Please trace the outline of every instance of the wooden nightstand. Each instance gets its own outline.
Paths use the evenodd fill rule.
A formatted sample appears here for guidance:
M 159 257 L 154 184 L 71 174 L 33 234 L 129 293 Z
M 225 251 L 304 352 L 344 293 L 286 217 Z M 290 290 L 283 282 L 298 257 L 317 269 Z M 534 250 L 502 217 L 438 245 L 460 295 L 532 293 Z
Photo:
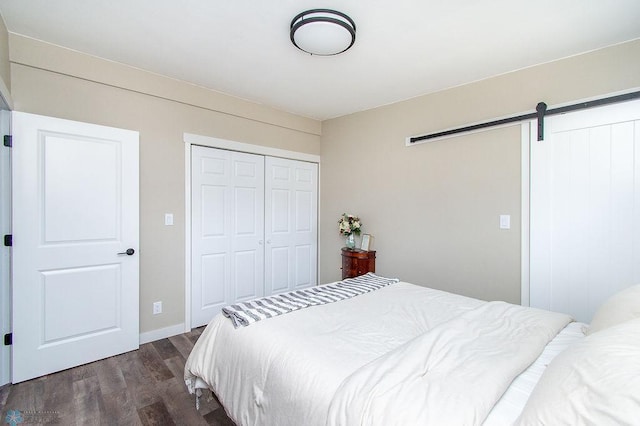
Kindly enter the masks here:
M 356 249 L 353 250 L 346 248 L 342 248 L 342 279 L 355 277 L 370 272 L 375 272 L 375 267 L 376 251 L 367 251 Z

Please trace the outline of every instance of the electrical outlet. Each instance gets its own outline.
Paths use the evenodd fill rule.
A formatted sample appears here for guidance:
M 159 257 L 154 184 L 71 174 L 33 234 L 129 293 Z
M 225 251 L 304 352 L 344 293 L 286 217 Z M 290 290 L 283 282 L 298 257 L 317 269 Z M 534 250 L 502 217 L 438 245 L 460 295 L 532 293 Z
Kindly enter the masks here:
M 162 312 L 162 302 L 160 301 L 153 303 L 153 313 L 154 315 L 161 314 Z

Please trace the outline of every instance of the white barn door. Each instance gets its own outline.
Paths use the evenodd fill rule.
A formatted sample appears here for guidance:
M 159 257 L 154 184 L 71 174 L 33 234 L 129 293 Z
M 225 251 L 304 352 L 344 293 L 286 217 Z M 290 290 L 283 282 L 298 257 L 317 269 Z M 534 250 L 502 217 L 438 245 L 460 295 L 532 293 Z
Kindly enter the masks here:
M 265 198 L 265 293 L 272 294 L 317 285 L 317 226 L 318 164 L 272 157 L 266 157 Z
M 16 112 L 13 117 L 12 180 L 12 218 L 13 360 L 12 379 L 14 383 L 136 349 L 139 345 L 139 275 L 138 136 L 137 132 Z
M 545 140 L 540 142 L 531 137 L 530 306 L 572 314 L 578 321 L 589 322 L 598 306 L 609 296 L 626 287 L 640 282 L 640 100 L 561 115 L 548 117 L 545 121 Z
M 264 156 L 197 146 L 192 146 L 192 249 L 191 328 L 206 324 L 226 305 L 238 301 L 247 300 L 264 295 L 263 277 L 264 273 Z

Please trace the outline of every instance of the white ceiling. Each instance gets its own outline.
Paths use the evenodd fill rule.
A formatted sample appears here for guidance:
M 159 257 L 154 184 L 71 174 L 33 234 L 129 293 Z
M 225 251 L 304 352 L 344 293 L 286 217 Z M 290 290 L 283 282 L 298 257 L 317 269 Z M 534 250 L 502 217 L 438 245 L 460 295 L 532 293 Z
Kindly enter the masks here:
M 286 111 L 321 120 L 372 108 L 496 75 L 634 39 L 640 38 L 640 0 L 634 0 L 383 0 L 129 0 L 0 0 L 0 9 L 9 31 L 189 82 Z M 357 24 L 355 47 L 341 55 L 330 57 L 311 56 L 296 49 L 289 40 L 289 23 L 297 13 L 312 8 L 332 8 L 348 14 Z

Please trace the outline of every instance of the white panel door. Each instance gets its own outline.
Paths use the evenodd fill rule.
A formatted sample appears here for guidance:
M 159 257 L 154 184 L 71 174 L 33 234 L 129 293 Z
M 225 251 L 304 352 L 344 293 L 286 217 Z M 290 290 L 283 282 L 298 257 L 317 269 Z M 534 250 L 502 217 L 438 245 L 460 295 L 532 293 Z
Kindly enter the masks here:
M 193 146 L 192 155 L 192 311 L 191 327 L 207 324 L 226 304 L 246 300 L 264 295 L 263 275 L 264 271 L 264 156 L 254 155 L 217 149 Z
M 550 117 L 545 120 L 545 140 L 540 142 L 531 137 L 531 199 L 530 304 L 534 307 L 569 313 L 580 321 L 589 322 L 598 306 L 609 296 L 626 287 L 640 282 L 640 100 Z
M 265 294 L 272 294 L 317 285 L 317 187 L 318 173 L 317 164 L 272 157 L 267 157 L 265 168 L 266 172 L 265 183 Z
M 12 283 L 13 295 L 13 370 L 12 379 L 14 383 L 135 349 L 139 346 L 139 264 L 137 251 L 139 238 L 138 175 L 138 133 L 131 131 L 23 113 L 13 113 L 13 213 Z M 131 255 L 124 254 L 128 249 L 135 250 Z

